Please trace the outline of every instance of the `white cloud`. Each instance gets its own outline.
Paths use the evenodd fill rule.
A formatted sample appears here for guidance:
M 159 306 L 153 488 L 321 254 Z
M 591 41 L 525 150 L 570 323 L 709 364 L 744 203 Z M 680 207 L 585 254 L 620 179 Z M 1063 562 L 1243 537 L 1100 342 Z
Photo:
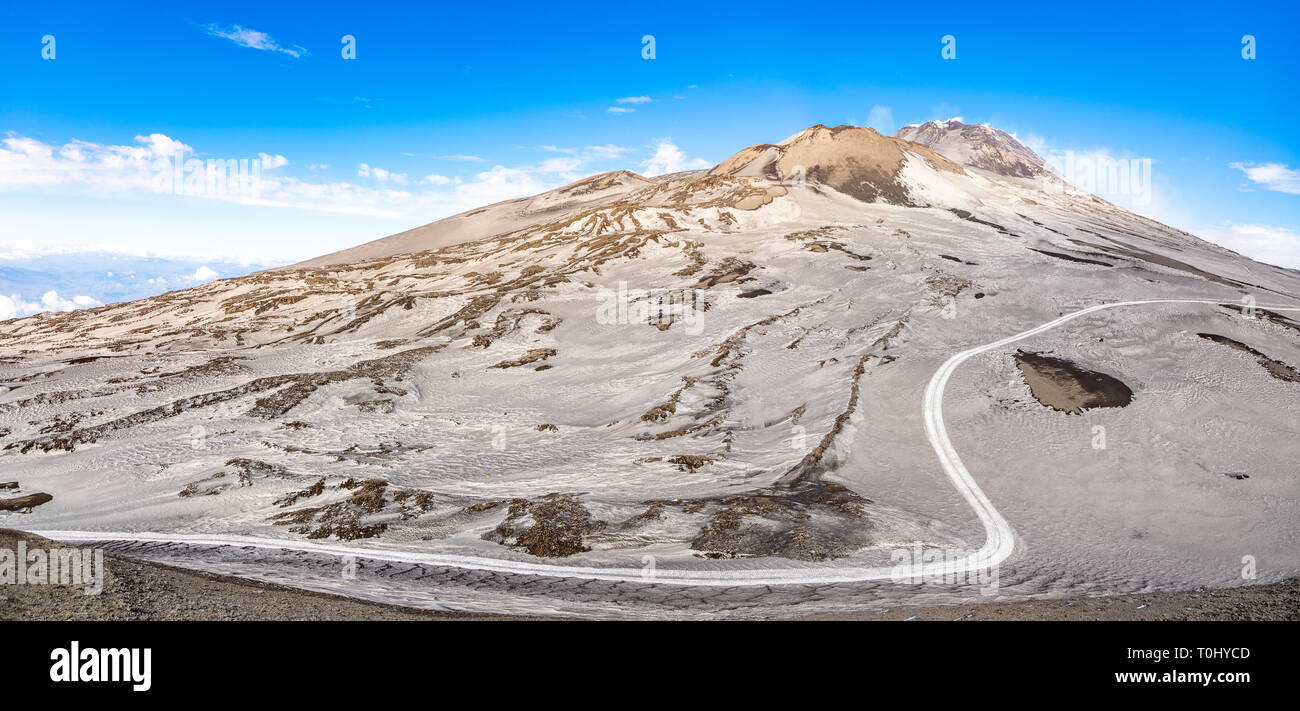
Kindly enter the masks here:
M 387 170 L 380 168 L 371 166 L 365 163 L 361 163 L 358 167 L 357 175 L 360 177 L 370 177 L 380 182 L 391 182 L 398 185 L 407 185 L 409 177 L 407 173 L 393 173 Z
M 637 96 L 630 96 L 616 99 L 616 103 L 623 104 L 641 104 L 648 103 L 652 101 L 651 97 L 644 95 Z
M 206 34 L 230 40 L 241 46 L 260 50 L 278 52 L 299 59 L 307 53 L 306 49 L 300 46 L 283 47 L 267 33 L 245 28 L 239 25 L 234 25 L 226 27 L 215 24 L 209 24 L 203 28 Z
M 196 281 L 204 282 L 213 280 L 219 276 L 219 273 L 205 265 L 199 267 L 189 278 Z
M 447 160 L 470 161 L 484 161 L 487 159 L 474 155 L 462 155 L 455 154 L 451 155 L 443 155 L 438 157 L 441 159 Z
M 1196 233 L 1206 239 L 1258 261 L 1300 270 L 1300 234 L 1291 228 L 1246 224 L 1244 225 L 1232 225 L 1225 228 L 1203 228 Z
M 453 181 L 446 176 L 438 174 L 428 174 L 420 182 L 427 185 L 445 185 L 449 184 Z
M 889 135 L 893 133 L 895 125 L 891 107 L 879 105 L 873 105 L 870 111 L 868 118 L 867 125 L 873 128 L 882 134 Z
M 62 298 L 55 290 L 48 290 L 41 298 L 39 302 L 32 302 L 24 300 L 18 293 L 7 296 L 0 294 L 0 320 L 4 320 L 18 317 L 27 316 L 45 311 L 65 311 L 102 306 L 103 303 L 88 296 L 81 295 L 75 296 L 71 299 Z
M 274 169 L 288 165 L 288 159 L 281 154 L 271 155 L 264 153 L 258 153 L 262 169 Z
M 475 174 L 473 182 L 465 182 L 456 186 L 454 190 L 455 203 L 465 208 L 482 206 L 508 199 L 533 195 L 560 186 L 564 181 L 553 182 L 539 179 L 533 170 L 517 168 L 509 168 L 497 165 L 490 170 Z
M 23 316 L 30 315 L 39 311 L 39 305 L 22 301 L 20 296 L 16 294 L 9 296 L 0 294 L 0 320 L 7 320 Z
M 1300 195 L 1300 169 L 1291 169 L 1287 165 L 1273 162 L 1258 165 L 1251 163 L 1234 162 L 1229 165 L 1245 174 L 1249 180 L 1267 190 L 1291 194 Z
M 607 110 L 608 113 L 615 114 L 623 114 L 635 112 L 635 108 L 630 108 L 618 106 L 610 106 Z
M 658 139 L 654 154 L 646 161 L 641 164 L 644 174 L 650 177 L 689 170 L 702 169 L 712 167 L 709 162 L 701 158 L 689 158 L 679 147 L 672 143 L 671 137 Z
M 194 153 L 190 146 L 161 134 L 136 135 L 136 145 L 103 145 L 74 139 L 60 147 L 10 132 L 0 143 L 0 189 L 16 187 L 49 186 L 71 183 L 85 183 L 104 188 L 153 188 L 158 175 L 170 174 L 173 159 Z

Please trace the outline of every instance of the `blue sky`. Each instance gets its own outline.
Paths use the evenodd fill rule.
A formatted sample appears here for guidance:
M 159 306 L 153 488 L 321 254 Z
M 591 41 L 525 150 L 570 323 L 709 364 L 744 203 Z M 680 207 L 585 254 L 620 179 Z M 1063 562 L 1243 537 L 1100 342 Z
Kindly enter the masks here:
M 872 125 L 888 133 L 908 123 L 955 117 L 1008 130 L 1041 151 L 1152 159 L 1153 199 L 1133 209 L 1273 263 L 1300 268 L 1300 143 L 1297 139 L 1300 10 L 1295 3 L 1082 3 L 1060 8 L 1048 3 L 869 3 L 802 5 L 787 3 L 309 3 L 226 2 L 101 4 L 54 2 L 11 4 L 0 24 L 0 258 L 23 259 L 28 268 L 50 253 L 113 252 L 221 262 L 220 274 L 301 259 L 393 233 L 488 202 L 541 191 L 591 173 L 623 167 L 649 174 L 712 164 L 752 143 L 779 140 L 813 123 Z M 249 160 L 260 164 L 262 189 L 256 196 L 156 192 L 141 167 L 178 150 L 187 158 Z M 956 37 L 956 60 L 941 58 L 942 36 Z M 34 302 L 40 286 L 1 281 Z M 1256 60 L 1242 59 L 1242 36 L 1255 36 Z M 355 37 L 356 60 L 341 57 L 343 35 Z M 655 59 L 643 59 L 644 35 L 654 35 Z M 47 34 L 53 37 L 54 59 L 43 59 Z

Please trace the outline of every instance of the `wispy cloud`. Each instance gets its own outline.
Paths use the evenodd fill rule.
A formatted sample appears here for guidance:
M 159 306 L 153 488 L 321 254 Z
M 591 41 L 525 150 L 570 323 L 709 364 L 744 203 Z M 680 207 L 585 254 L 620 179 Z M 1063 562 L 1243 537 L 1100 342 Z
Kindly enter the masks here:
M 408 182 L 408 174 L 402 173 L 394 173 L 384 169 L 372 166 L 366 163 L 359 164 L 357 173 L 358 177 L 363 177 L 372 178 L 379 182 L 384 183 L 390 182 L 399 185 L 406 185 Z
M 584 156 L 589 159 L 596 160 L 611 160 L 621 158 L 625 155 L 633 151 L 631 148 L 609 144 L 599 145 L 587 146 L 583 151 Z
M 274 169 L 288 165 L 288 161 L 286 157 L 278 154 L 272 155 L 265 153 L 259 153 L 259 157 L 262 169 Z
M 537 171 L 545 173 L 561 173 L 576 174 L 582 167 L 584 162 L 581 158 L 575 157 L 564 157 L 560 158 L 552 158 L 544 160 L 537 167 Z
M 437 157 L 440 159 L 447 160 L 470 161 L 486 161 L 487 159 L 474 155 L 461 155 L 454 154 L 450 155 L 442 155 Z
M 1229 163 L 1229 166 L 1241 171 L 1250 181 L 1266 190 L 1296 195 L 1300 195 L 1300 169 L 1291 169 L 1287 165 L 1273 162 L 1258 164 L 1239 162 Z
M 615 114 L 624 114 L 633 112 L 636 110 L 633 108 L 618 106 L 610 106 L 607 110 L 608 113 Z
M 616 99 L 616 103 L 621 104 L 642 104 L 651 102 L 653 100 L 647 95 L 640 95 L 638 96 L 630 96 Z
M 889 135 L 894 132 L 895 122 L 890 106 L 874 105 L 871 109 L 867 121 L 867 125 L 885 135 Z
M 213 23 L 204 26 L 205 33 L 211 36 L 227 39 L 241 46 L 254 49 L 282 53 L 298 60 L 307 54 L 307 50 L 301 46 L 293 45 L 286 47 L 281 45 L 267 33 L 243 27 L 239 25 L 224 26 Z

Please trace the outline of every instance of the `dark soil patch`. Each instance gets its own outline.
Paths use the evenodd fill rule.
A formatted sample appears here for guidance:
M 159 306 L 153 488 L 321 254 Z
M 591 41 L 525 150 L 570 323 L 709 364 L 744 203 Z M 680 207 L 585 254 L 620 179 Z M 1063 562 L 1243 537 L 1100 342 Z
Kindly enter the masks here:
M 1022 351 L 1018 351 L 1015 357 L 1017 365 L 1036 400 L 1041 404 L 1063 412 L 1077 415 L 1085 409 L 1100 407 L 1124 407 L 1131 403 L 1133 393 L 1123 382 L 1107 374 L 1085 369 L 1069 360 Z
M 1285 363 L 1271 358 L 1259 351 L 1243 343 L 1218 334 L 1204 333 L 1198 333 L 1201 338 L 1230 347 L 1256 357 L 1258 363 L 1273 377 L 1283 381 L 1300 383 L 1300 371 Z
M 47 493 L 40 492 L 29 495 L 6 499 L 0 499 L 0 511 L 28 511 L 36 506 L 39 506 L 52 500 L 53 496 Z
M 645 502 L 650 508 L 638 518 L 658 518 L 665 507 L 678 508 L 688 513 L 705 513 L 709 517 L 690 545 L 700 556 L 710 558 L 781 557 L 811 561 L 820 561 L 849 555 L 870 544 L 872 525 L 865 513 L 869 500 L 839 484 L 830 482 L 811 482 L 788 488 L 761 489 L 743 494 L 699 499 L 667 501 L 659 500 Z
M 591 549 L 584 542 L 586 535 L 605 529 L 607 523 L 593 519 L 586 507 L 572 494 L 552 493 L 537 501 L 522 499 L 512 500 L 505 520 L 492 531 L 484 535 L 484 539 L 527 551 L 531 555 L 542 557 L 565 557 Z
M 490 366 L 491 368 L 504 369 L 526 365 L 540 360 L 544 360 L 557 354 L 556 349 L 546 348 L 540 349 L 533 349 L 523 356 L 514 360 L 503 361 Z
M 1113 267 L 1114 265 L 1106 262 L 1080 257 L 1078 257 L 1063 253 L 1033 248 L 1030 248 L 1032 251 L 1059 259 L 1073 262 L 1108 267 Z

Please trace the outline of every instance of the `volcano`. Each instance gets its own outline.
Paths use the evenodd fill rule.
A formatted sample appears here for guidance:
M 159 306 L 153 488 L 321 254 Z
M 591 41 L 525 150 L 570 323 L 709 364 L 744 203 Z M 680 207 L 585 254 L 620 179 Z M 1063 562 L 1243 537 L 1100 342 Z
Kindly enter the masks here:
M 230 559 L 210 551 L 223 536 L 296 551 L 314 546 L 502 561 L 492 568 L 552 580 L 543 596 L 490 582 L 493 605 L 526 597 L 547 610 L 599 607 L 608 599 L 578 601 L 570 574 L 525 566 L 712 571 L 764 569 L 824 571 L 885 564 L 897 550 L 976 550 L 989 530 L 937 461 L 922 405 L 927 383 L 950 357 L 1096 305 L 1160 301 L 1099 310 L 970 357 L 941 390 L 943 421 L 965 467 L 1014 532 L 1015 548 L 1002 564 L 1002 585 L 1016 595 L 1055 595 L 1235 584 L 1246 552 L 1261 561 L 1260 582 L 1275 582 L 1300 572 L 1300 517 L 1289 503 L 1300 499 L 1298 411 L 1300 273 L 1260 263 L 1077 190 L 1065 190 L 1042 158 L 1003 130 L 951 120 L 907 127 L 888 137 L 869 128 L 812 126 L 780 142 L 752 144 L 710 169 L 647 178 L 625 170 L 597 175 L 537 196 L 498 203 L 298 264 L 137 301 L 0 322 L 0 479 L 18 482 L 6 496 L 52 495 L 28 513 L 0 511 L 0 526 L 100 537 L 179 564 L 230 570 Z M 365 595 L 407 601 L 448 574 L 418 583 L 398 576 L 372 579 Z M 754 593 L 745 609 L 794 604 L 824 610 L 831 599 Z M 293 569 L 321 586 L 359 594 L 337 575 Z M 690 612 L 735 610 L 724 597 L 695 600 Z M 279 558 L 263 577 L 291 578 L 292 559 Z M 1100 399 L 1090 383 L 1103 382 L 1132 396 Z M 663 599 L 646 592 L 637 609 L 662 610 Z M 872 595 L 906 597 L 907 590 L 885 585 Z

